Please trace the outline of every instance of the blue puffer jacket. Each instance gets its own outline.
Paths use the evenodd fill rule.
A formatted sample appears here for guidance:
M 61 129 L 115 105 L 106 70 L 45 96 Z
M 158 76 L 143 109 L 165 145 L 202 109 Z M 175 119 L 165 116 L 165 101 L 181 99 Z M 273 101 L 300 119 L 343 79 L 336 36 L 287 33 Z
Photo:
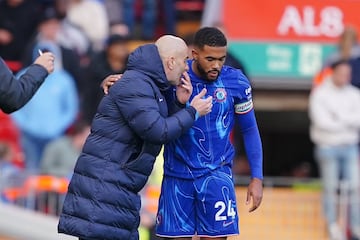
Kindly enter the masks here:
M 64 204 L 58 227 L 59 232 L 87 239 L 106 240 L 125 240 L 138 239 L 139 213 L 141 203 L 138 193 L 144 186 L 152 170 L 154 161 L 160 150 L 162 144 L 177 138 L 193 124 L 196 110 L 192 107 L 185 108 L 168 117 L 168 108 L 163 93 L 169 86 L 157 48 L 153 43 L 138 48 L 129 57 L 128 68 L 121 80 L 115 83 L 110 89 L 109 94 L 104 97 L 99 105 L 97 113 L 93 120 L 91 133 L 87 139 L 80 157 L 77 162 Z

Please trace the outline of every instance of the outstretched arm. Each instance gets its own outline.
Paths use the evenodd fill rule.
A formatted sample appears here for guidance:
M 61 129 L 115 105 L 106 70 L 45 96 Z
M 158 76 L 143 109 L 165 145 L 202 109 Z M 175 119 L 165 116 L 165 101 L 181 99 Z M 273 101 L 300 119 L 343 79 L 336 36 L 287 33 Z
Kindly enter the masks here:
M 11 113 L 19 109 L 27 103 L 32 97 L 36 92 L 43 82 L 49 73 L 53 71 L 53 66 L 54 57 L 52 53 L 45 53 L 40 56 L 36 60 L 25 72 L 18 80 L 13 74 L 2 59 L 0 59 L 0 108 L 6 113 Z

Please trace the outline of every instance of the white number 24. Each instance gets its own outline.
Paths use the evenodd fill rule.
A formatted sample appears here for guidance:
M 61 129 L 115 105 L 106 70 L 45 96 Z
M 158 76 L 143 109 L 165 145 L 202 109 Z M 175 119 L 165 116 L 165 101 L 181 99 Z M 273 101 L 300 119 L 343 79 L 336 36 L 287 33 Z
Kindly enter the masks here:
M 232 206 L 232 202 L 230 199 L 228 202 L 227 214 L 223 213 L 226 211 L 226 206 L 225 202 L 221 201 L 217 201 L 214 206 L 216 209 L 219 208 L 215 215 L 215 221 L 222 221 L 227 220 L 227 217 L 232 217 L 232 218 L 237 214 Z

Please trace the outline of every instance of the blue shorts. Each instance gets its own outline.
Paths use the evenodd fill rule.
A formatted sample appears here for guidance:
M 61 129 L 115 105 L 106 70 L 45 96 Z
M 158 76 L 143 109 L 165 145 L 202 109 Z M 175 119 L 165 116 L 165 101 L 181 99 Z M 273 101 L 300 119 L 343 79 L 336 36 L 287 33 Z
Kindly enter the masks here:
M 196 234 L 203 237 L 216 237 L 236 235 L 239 234 L 238 219 L 235 190 L 230 167 L 225 166 L 219 170 L 215 170 L 211 174 L 195 179 L 184 179 L 164 176 L 159 203 L 156 225 L 156 235 L 163 237 L 189 237 Z

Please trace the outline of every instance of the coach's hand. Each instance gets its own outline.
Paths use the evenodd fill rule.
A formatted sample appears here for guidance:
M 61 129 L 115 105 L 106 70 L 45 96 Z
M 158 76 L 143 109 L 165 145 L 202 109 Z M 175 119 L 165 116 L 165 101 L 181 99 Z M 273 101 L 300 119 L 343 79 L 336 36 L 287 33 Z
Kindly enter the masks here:
M 262 200 L 263 194 L 263 185 L 262 180 L 261 180 L 257 178 L 253 178 L 250 183 L 248 187 L 246 203 L 247 205 L 250 204 L 252 198 L 252 205 L 250 209 L 249 208 L 249 212 L 252 212 L 257 209 L 260 205 Z
M 176 94 L 178 102 L 182 104 L 186 104 L 186 103 L 189 99 L 193 91 L 193 89 L 190 78 L 187 72 L 185 71 L 182 76 L 181 79 L 181 83 L 177 86 L 176 87 Z

